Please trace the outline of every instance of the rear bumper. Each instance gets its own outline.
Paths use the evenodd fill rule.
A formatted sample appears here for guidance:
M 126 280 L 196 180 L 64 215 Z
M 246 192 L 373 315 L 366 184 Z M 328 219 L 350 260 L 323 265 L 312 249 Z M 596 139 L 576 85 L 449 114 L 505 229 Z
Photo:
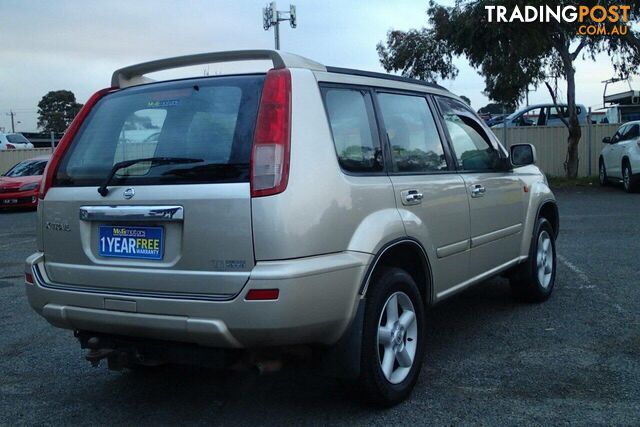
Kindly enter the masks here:
M 194 299 L 175 299 L 106 294 L 51 288 L 43 266 L 44 254 L 35 253 L 26 260 L 26 271 L 34 276 L 34 284 L 25 284 L 30 306 L 53 325 L 62 328 L 161 340 L 185 342 L 220 348 L 244 348 L 301 344 L 333 344 L 342 336 L 356 313 L 359 297 L 358 290 L 366 268 L 372 259 L 372 255 L 356 252 L 342 252 L 334 254 L 284 261 L 259 262 L 252 271 L 248 283 L 234 299 L 227 301 L 206 301 Z M 279 299 L 271 301 L 245 301 L 245 295 L 251 289 L 274 289 L 280 289 Z

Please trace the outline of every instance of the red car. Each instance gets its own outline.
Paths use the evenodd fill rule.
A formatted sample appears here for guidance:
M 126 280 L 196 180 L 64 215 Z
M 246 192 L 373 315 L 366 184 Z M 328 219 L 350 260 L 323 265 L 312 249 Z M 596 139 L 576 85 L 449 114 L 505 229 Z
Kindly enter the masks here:
M 23 161 L 13 166 L 10 170 L 0 177 L 0 208 L 24 208 L 29 207 L 33 208 L 37 207 L 39 186 L 45 167 L 51 156 L 42 156 Z

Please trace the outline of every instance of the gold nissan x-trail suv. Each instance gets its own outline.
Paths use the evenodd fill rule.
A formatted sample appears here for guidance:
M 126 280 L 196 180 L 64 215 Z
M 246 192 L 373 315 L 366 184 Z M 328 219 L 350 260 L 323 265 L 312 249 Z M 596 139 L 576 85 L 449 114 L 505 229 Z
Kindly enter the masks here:
M 106 357 L 111 368 L 132 368 L 164 362 L 193 363 L 227 366 L 249 352 L 303 346 L 316 350 L 321 370 L 360 381 L 365 396 L 385 406 L 404 400 L 417 380 L 425 350 L 425 308 L 492 276 L 507 274 L 517 297 L 537 301 L 546 300 L 553 290 L 556 270 L 555 240 L 559 226 L 556 202 L 543 174 L 535 165 L 535 148 L 529 144 L 513 145 L 508 153 L 476 114 L 457 97 L 439 86 L 396 76 L 332 67 L 280 51 L 255 50 L 211 53 L 166 59 L 131 66 L 115 71 L 110 87 L 93 94 L 70 126 L 49 163 L 42 184 L 38 209 L 37 252 L 26 260 L 26 290 L 31 307 L 56 327 L 73 330 L 92 363 Z M 156 82 L 144 75 L 179 67 L 225 62 L 227 74 Z

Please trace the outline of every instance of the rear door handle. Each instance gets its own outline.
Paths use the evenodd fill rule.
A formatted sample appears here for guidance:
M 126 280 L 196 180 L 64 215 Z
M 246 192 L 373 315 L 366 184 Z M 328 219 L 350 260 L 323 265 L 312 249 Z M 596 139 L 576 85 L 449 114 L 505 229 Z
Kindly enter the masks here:
M 471 186 L 471 196 L 472 198 L 476 198 L 483 197 L 486 191 L 485 187 L 479 184 L 476 184 Z
M 80 220 L 87 221 L 124 221 L 147 222 L 178 222 L 183 221 L 184 215 L 182 206 L 151 206 L 128 205 L 124 206 L 81 206 L 79 212 Z
M 421 203 L 423 198 L 423 194 L 414 188 L 410 190 L 405 190 L 401 192 L 402 201 L 403 205 L 416 205 Z

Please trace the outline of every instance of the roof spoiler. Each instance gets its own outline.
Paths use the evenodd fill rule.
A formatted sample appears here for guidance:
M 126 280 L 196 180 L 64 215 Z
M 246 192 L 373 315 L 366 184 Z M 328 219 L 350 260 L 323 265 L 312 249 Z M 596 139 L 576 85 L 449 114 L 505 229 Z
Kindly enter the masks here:
M 326 71 L 326 67 L 319 63 L 297 55 L 274 50 L 239 50 L 235 51 L 215 52 L 198 54 L 162 59 L 133 65 L 116 70 L 112 75 L 111 86 L 115 88 L 122 88 L 152 82 L 154 81 L 144 74 L 183 67 L 213 63 L 259 60 L 271 60 L 275 69 L 286 68 L 304 68 L 316 71 Z

